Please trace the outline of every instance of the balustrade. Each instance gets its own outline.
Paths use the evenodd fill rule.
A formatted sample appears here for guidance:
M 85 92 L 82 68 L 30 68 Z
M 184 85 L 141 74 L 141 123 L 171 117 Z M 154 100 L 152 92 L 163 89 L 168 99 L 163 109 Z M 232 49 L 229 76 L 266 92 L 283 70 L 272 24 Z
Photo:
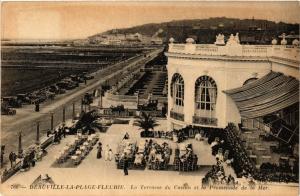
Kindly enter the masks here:
M 294 46 L 280 45 L 238 45 L 228 45 L 220 46 L 212 44 L 196 44 L 192 45 L 188 44 L 170 44 L 169 53 L 176 53 L 189 54 L 200 55 L 223 56 L 230 56 L 253 57 L 272 57 L 290 60 L 299 61 L 299 47 Z
M 208 125 L 212 125 L 217 126 L 217 120 L 216 118 L 204 117 L 197 116 L 193 116 L 193 123 L 197 124 Z
M 170 117 L 177 120 L 184 121 L 184 114 L 182 113 L 176 112 L 172 110 L 170 112 Z

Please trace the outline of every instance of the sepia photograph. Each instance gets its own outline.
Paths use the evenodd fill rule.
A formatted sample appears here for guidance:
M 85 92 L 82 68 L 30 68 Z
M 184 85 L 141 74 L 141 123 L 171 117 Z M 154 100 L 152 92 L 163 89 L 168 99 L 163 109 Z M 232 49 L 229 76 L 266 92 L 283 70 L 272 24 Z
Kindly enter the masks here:
M 278 195 L 295 196 L 299 194 L 299 133 L 300 1 L 193 1 L 1 1 L 1 104 L 0 137 L 1 141 L 0 196 L 42 196 L 137 195 L 206 195 L 218 196 L 229 195 Z

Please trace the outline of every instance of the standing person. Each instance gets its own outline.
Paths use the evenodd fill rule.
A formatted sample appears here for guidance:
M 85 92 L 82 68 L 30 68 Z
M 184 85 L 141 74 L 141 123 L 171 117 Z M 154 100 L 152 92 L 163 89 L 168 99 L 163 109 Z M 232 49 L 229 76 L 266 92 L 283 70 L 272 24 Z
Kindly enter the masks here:
M 32 167 L 36 166 L 35 165 L 35 152 L 33 149 L 30 153 L 30 155 L 29 155 Z
M 112 149 L 109 149 L 108 154 L 108 159 L 110 162 L 113 158 L 113 154 Z
M 67 127 L 63 126 L 62 131 L 63 136 L 65 139 L 66 135 L 66 128 Z
M 52 132 L 48 129 L 47 133 L 47 137 L 49 137 L 51 133 Z
M 17 155 L 14 151 L 13 154 L 13 159 L 12 159 L 14 166 L 16 163 Z
M 4 156 L 5 152 L 4 154 L 5 146 L 6 145 L 1 145 L 1 168 L 3 168 L 4 160 Z
M 100 141 L 98 144 L 97 150 L 98 148 L 97 153 L 97 159 L 100 159 L 102 156 L 101 152 L 102 154 L 102 144 Z
M 109 149 L 110 149 L 109 145 L 106 145 L 105 154 L 104 153 L 105 159 L 106 162 L 109 158 Z
M 11 167 L 13 167 L 13 152 L 10 152 L 9 156 L 10 164 L 11 162 Z
M 128 154 L 124 153 L 124 159 L 123 157 L 124 164 L 123 168 L 124 172 L 124 175 L 128 175 L 128 160 L 127 155 Z

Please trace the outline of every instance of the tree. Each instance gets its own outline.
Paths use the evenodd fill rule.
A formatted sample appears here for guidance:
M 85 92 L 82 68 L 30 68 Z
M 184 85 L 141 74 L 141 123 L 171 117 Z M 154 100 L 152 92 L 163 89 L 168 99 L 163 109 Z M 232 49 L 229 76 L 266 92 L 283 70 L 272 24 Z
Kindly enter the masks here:
M 150 131 L 149 130 L 154 128 L 154 127 L 159 125 L 157 124 L 155 119 L 148 113 L 142 112 L 141 115 L 140 115 L 138 120 L 136 120 L 135 125 L 139 126 L 141 130 L 142 129 L 144 130 L 141 133 L 141 137 L 145 136 L 149 136 L 150 135 Z
M 83 112 L 80 117 L 80 118 L 75 127 L 75 130 L 81 129 L 83 132 L 84 133 L 88 132 L 89 133 L 93 133 L 97 130 L 95 129 L 100 129 L 102 128 L 100 124 L 95 120 L 97 120 L 99 116 L 95 110 L 94 110 L 87 112 Z

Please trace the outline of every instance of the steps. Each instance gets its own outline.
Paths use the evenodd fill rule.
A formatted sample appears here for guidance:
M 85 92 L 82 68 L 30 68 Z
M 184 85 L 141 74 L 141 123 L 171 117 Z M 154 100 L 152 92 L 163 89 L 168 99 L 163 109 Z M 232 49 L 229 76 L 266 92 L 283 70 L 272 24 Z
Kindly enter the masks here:
M 255 130 L 253 129 L 249 130 L 247 130 L 243 132 L 241 132 L 241 137 L 244 142 L 244 146 L 246 150 L 246 151 L 250 158 L 257 166 L 258 168 L 262 163 L 271 162 L 269 163 L 274 163 L 278 162 L 280 155 L 272 152 L 271 148 L 277 145 L 276 143 L 278 142 L 274 141 L 266 141 L 262 140 L 261 135 L 265 133 L 264 132 L 258 129 Z

